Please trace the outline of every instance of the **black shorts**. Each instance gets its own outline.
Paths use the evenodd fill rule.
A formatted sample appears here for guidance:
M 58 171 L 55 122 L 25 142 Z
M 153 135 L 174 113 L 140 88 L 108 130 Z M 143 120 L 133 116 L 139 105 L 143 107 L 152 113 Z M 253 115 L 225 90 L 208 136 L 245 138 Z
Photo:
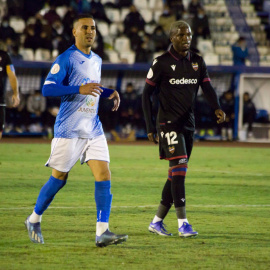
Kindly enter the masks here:
M 5 121 L 5 107 L 6 106 L 0 105 L 0 131 L 1 133 L 4 129 Z
M 178 130 L 173 127 L 168 126 L 164 127 L 166 126 L 160 128 L 159 133 L 159 145 L 160 159 L 164 159 L 172 161 L 173 160 L 177 161 L 177 164 L 186 163 L 187 163 L 190 157 L 193 145 L 194 136 L 194 132 L 186 129 Z

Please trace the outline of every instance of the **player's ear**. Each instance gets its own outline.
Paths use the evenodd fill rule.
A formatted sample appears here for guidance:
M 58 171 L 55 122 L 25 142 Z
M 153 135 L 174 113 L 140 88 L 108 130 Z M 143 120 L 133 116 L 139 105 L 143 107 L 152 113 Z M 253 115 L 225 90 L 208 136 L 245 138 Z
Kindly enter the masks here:
M 76 29 L 74 28 L 73 27 L 72 32 L 72 33 L 75 38 L 76 34 Z

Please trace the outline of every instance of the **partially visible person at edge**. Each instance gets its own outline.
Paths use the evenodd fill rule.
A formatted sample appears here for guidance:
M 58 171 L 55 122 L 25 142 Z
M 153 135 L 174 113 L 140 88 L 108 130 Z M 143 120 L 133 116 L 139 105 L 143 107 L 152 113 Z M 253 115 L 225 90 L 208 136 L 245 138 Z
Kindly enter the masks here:
M 7 52 L 1 49 L 0 50 L 0 139 L 2 138 L 3 130 L 4 132 L 5 122 L 6 101 L 5 98 L 6 93 L 5 88 L 5 83 L 8 76 L 8 78 L 13 92 L 12 99 L 13 107 L 17 107 L 18 106 L 20 101 L 18 85 L 17 76 L 16 78 L 15 70 L 10 57 Z M 2 49 L 3 45 L 1 45 Z
M 169 161 L 168 177 L 166 181 L 161 195 L 162 199 L 159 205 L 155 216 L 148 228 L 150 232 L 164 236 L 171 236 L 172 234 L 167 231 L 164 224 L 164 220 L 173 203 L 178 221 L 178 233 L 180 237 L 188 237 L 195 236 L 199 233 L 193 229 L 188 220 L 186 214 L 185 178 L 193 145 L 193 139 L 195 127 L 194 114 L 193 108 L 198 90 L 200 85 L 206 98 L 215 111 L 217 119 L 217 123 L 222 123 L 225 119 L 225 113 L 221 110 L 216 93 L 211 84 L 207 69 L 204 61 L 202 57 L 190 51 L 190 46 L 192 38 L 190 25 L 183 21 L 176 21 L 171 26 L 169 34 L 172 45 L 167 52 L 154 59 L 151 67 L 147 75 L 146 82 L 143 92 L 143 108 L 147 129 L 148 139 L 155 143 L 159 143 L 159 149 L 160 159 L 164 159 Z M 151 98 L 157 87 L 159 104 L 159 109 L 155 126 L 152 110 Z
M 232 48 L 233 56 L 233 64 L 239 66 L 243 66 L 246 64 L 246 60 L 248 56 L 248 49 L 246 44 L 246 40 L 244 37 L 240 37 L 235 44 L 233 44 L 231 48 Z
M 111 175 L 109 167 L 110 160 L 107 142 L 103 130 L 102 125 L 97 114 L 100 96 L 113 100 L 112 111 L 118 110 L 120 102 L 119 94 L 114 90 L 102 87 L 100 83 L 101 77 L 101 68 L 102 60 L 98 55 L 91 51 L 96 35 L 96 25 L 95 21 L 91 15 L 82 15 L 74 20 L 73 29 L 73 35 L 75 38 L 75 45 L 73 45 L 57 58 L 52 67 L 45 81 L 42 91 L 44 96 L 61 96 L 61 102 L 60 109 L 55 122 L 54 135 L 51 146 L 51 154 L 45 166 L 52 167 L 52 174 L 47 182 L 41 189 L 35 205 L 33 213 L 26 219 L 25 223 L 30 240 L 35 243 L 43 244 L 44 240 L 42 235 L 40 223 L 43 214 L 50 204 L 59 190 L 64 187 L 67 181 L 69 172 L 80 158 L 81 164 L 86 163 L 90 168 L 95 179 L 95 198 L 97 214 L 96 233 L 96 246 L 102 247 L 123 242 L 129 237 L 126 235 L 117 235 L 109 231 L 109 219 L 110 215 L 112 198 L 111 189 Z

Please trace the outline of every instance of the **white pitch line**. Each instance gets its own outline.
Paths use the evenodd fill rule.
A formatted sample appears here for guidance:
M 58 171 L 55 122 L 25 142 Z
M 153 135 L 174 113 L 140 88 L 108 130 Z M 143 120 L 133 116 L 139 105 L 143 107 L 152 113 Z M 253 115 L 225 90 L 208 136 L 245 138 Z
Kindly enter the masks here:
M 251 207 L 258 208 L 262 207 L 262 208 L 266 207 L 270 207 L 270 204 L 254 205 L 240 204 L 242 205 L 189 205 L 189 207 L 202 208 L 236 208 L 240 207 L 247 208 Z M 90 206 L 80 207 L 81 206 L 75 207 L 77 206 L 72 207 L 58 206 L 60 207 L 55 206 L 57 207 L 48 207 L 51 209 L 93 209 L 97 208 L 94 206 Z M 112 206 L 112 208 L 146 208 L 151 207 L 149 208 L 155 207 L 156 209 L 157 205 L 140 205 L 138 206 Z M 0 208 L 0 212 L 2 210 L 16 210 L 33 209 L 33 207 L 8 207 L 6 208 Z

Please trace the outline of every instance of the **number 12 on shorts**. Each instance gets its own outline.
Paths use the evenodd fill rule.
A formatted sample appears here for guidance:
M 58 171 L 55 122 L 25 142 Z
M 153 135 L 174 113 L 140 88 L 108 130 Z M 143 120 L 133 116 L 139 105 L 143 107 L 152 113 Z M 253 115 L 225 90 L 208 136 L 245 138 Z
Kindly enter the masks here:
M 167 140 L 168 145 L 178 144 L 178 140 L 176 140 L 177 136 L 177 133 L 174 131 L 169 132 L 165 133 L 165 137 Z

